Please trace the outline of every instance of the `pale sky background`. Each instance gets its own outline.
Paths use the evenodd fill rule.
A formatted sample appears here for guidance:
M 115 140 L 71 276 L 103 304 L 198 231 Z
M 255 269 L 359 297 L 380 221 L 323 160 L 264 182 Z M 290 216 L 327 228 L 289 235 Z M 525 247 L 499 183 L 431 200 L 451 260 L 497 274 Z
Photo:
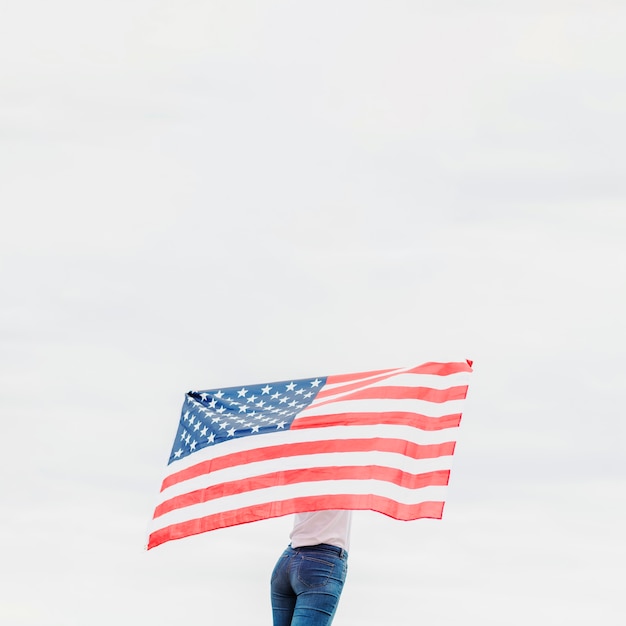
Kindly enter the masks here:
M 205 534 L 144 551 L 147 530 L 186 390 L 469 358 L 475 361 L 443 521 L 398 522 L 370 512 L 355 515 L 348 580 L 335 625 L 574 626 L 624 623 L 626 452 L 623 402 L 626 338 L 626 6 L 622 0 L 243 1 L 141 0 L 3 0 L 0 21 L 0 335 L 0 470 L 0 622 L 5 626 L 108 626 L 112 624 L 271 624 L 268 577 L 292 526 L 290 517 Z

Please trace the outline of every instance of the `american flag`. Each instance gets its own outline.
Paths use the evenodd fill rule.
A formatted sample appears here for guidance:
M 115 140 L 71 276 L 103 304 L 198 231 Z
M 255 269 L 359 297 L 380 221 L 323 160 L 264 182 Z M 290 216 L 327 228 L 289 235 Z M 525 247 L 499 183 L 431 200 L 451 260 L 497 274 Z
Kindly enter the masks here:
M 441 518 L 455 445 L 454 436 L 461 419 L 463 401 L 466 397 L 472 361 L 442 363 L 430 362 L 418 366 L 188 392 L 184 400 L 179 425 L 151 525 L 148 550 L 167 541 L 230 526 L 301 512 L 326 509 L 374 510 L 396 519 Z

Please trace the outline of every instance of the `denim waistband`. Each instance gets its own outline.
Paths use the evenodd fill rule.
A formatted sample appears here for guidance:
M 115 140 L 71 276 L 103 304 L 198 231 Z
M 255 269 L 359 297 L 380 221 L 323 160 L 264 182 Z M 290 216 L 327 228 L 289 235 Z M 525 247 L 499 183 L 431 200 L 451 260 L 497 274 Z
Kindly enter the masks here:
M 341 547 L 330 544 L 320 543 L 322 544 L 318 544 L 309 546 L 300 546 L 297 548 L 291 548 L 297 550 L 302 550 L 321 551 L 332 552 L 336 554 L 341 557 L 347 556 L 347 551 Z

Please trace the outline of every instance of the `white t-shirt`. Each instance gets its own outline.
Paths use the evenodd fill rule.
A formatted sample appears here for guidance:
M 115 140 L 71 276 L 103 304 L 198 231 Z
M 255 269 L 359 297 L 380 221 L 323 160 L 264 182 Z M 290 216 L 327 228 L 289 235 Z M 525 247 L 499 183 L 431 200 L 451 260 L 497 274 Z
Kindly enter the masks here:
M 322 543 L 333 545 L 349 551 L 352 510 L 323 510 L 311 512 L 295 514 L 294 525 L 290 535 L 292 548 L 315 545 Z

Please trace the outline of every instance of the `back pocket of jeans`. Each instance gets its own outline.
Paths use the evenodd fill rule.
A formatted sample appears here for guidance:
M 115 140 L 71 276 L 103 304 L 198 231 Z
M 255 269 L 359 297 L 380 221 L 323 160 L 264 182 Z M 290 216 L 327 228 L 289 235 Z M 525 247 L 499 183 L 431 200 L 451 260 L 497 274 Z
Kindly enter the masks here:
M 298 569 L 298 579 L 306 586 L 312 588 L 326 585 L 333 571 L 334 567 L 333 563 L 316 558 L 306 556 L 302 556 Z

